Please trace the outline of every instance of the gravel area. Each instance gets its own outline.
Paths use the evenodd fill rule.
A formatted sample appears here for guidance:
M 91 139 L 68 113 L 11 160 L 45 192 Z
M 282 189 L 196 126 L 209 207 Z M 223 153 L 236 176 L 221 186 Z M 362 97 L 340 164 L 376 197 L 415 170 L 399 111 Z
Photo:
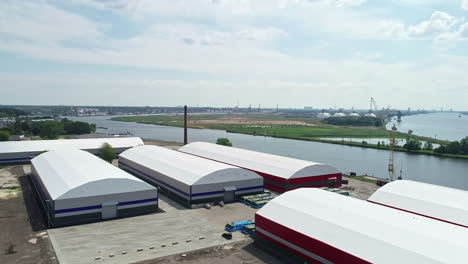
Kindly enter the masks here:
M 24 169 L 29 173 L 29 166 L 9 166 L 4 168 L 0 169 L 0 183 L 2 187 L 0 191 L 0 263 L 5 264 L 13 263 L 18 264 L 26 264 L 35 263 L 39 264 L 52 263 L 58 263 L 49 239 L 48 233 L 45 227 L 44 221 L 34 194 L 31 189 L 28 177 L 24 174 Z
M 345 179 L 349 181 L 348 185 L 343 185 L 342 189 L 346 190 L 350 192 L 350 196 L 358 199 L 365 200 L 366 200 L 380 187 L 373 183 L 365 182 L 360 180 L 352 179 L 345 177 L 342 178 Z

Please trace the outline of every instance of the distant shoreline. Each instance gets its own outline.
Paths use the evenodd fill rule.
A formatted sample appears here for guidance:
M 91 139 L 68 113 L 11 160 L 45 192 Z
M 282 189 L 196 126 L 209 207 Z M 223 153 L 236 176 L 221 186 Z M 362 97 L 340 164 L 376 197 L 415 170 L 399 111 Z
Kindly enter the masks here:
M 242 134 L 261 137 L 266 136 L 276 138 L 280 138 L 297 140 L 310 141 L 355 147 L 369 148 L 389 151 L 388 145 L 382 146 L 374 144 L 362 144 L 361 142 L 339 141 L 322 139 L 318 137 L 310 137 L 290 136 L 282 134 L 271 134 L 263 135 L 252 129 L 247 129 L 240 127 L 242 125 L 231 125 L 215 124 L 207 127 L 189 125 L 189 128 L 194 129 L 208 129 L 223 130 L 230 133 Z M 464 159 L 468 159 L 468 155 L 443 154 L 425 150 L 412 151 L 396 147 L 393 151 L 400 152 L 405 152 L 411 154 L 418 154 L 447 158 Z M 123 120 L 119 117 L 115 117 L 110 120 L 117 121 L 128 122 L 175 127 L 183 127 L 180 122 L 165 121 L 156 123 L 152 122 L 147 122 L 128 120 Z M 319 137 L 340 138 L 344 137 L 349 138 L 354 138 L 366 140 L 370 136 L 356 136 L 343 134 L 339 136 L 335 135 L 329 135 L 321 136 Z M 424 137 L 420 136 L 412 135 L 411 138 L 440 144 L 446 142 L 440 141 L 434 142 L 434 139 Z M 378 134 L 377 133 L 375 138 L 388 137 L 385 133 L 385 136 Z M 341 131 L 339 127 L 329 126 L 337 131 Z M 292 130 L 301 126 L 290 126 Z M 397 138 L 403 138 L 402 134 Z M 357 131 L 362 128 L 356 128 Z M 380 133 L 379 130 L 374 130 Z M 365 131 L 364 127 L 363 131 Z

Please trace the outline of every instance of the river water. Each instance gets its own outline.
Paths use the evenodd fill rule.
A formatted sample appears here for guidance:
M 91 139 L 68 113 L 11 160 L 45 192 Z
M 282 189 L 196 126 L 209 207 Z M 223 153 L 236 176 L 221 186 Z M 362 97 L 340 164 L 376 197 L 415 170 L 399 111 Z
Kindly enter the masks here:
M 352 172 L 383 178 L 387 178 L 387 171 L 389 152 L 385 150 L 380 150 L 331 144 L 316 142 L 285 139 L 229 133 L 220 130 L 194 129 L 188 129 L 189 142 L 204 141 L 214 143 L 217 138 L 226 137 L 237 147 L 274 154 L 329 164 L 345 173 Z M 461 189 L 468 190 L 468 161 L 399 152 L 395 152 L 395 170 L 398 176 L 401 168 L 403 178 Z M 69 119 L 94 123 L 99 127 L 104 127 L 109 129 L 98 128 L 97 133 L 122 133 L 129 132 L 136 136 L 149 139 L 183 142 L 183 129 L 181 128 L 124 122 L 111 121 L 109 116 L 97 116 L 95 117 L 73 117 Z
M 452 141 L 458 141 L 467 136 L 468 136 L 468 115 L 461 115 L 458 113 L 454 112 L 452 113 L 439 113 L 423 114 L 407 116 L 402 116 L 402 122 L 397 122 L 394 120 L 386 125 L 388 130 L 395 124 L 398 131 L 405 133 L 412 129 L 414 134 L 417 135 Z

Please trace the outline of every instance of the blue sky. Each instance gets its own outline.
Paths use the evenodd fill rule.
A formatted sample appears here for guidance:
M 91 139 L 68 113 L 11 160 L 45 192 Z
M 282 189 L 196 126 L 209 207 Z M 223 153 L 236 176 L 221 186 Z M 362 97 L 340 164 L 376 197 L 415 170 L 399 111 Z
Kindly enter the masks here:
M 380 106 L 400 108 L 449 108 L 467 110 L 468 91 L 468 0 L 187 0 L 71 0 L 67 1 L 51 0 L 1 0 L 0 5 L 0 104 L 140 105 L 167 106 L 186 104 L 190 105 L 233 106 L 239 99 L 241 106 L 255 105 L 303 108 L 308 105 L 318 108 L 339 107 L 367 108 L 369 97 L 374 97 Z

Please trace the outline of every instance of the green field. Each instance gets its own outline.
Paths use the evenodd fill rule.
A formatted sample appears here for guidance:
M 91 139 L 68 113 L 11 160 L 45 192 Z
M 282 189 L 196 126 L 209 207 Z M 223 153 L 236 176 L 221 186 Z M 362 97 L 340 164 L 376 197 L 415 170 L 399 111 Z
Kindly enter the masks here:
M 219 129 L 234 133 L 239 133 L 253 135 L 278 137 L 285 138 L 322 141 L 319 138 L 387 138 L 389 134 L 387 130 L 383 127 L 364 127 L 334 126 L 321 124 L 317 119 L 311 118 L 290 118 L 283 115 L 261 114 L 236 115 L 222 114 L 216 115 L 190 115 L 189 121 L 206 120 L 219 120 L 231 118 L 241 118 L 249 120 L 252 124 L 226 124 L 216 123 L 202 124 L 198 123 L 194 124 L 189 123 L 189 128 L 206 129 Z M 115 121 L 136 122 L 140 123 L 179 127 L 183 127 L 183 115 L 155 115 L 151 116 L 137 116 L 121 117 L 111 118 Z M 304 122 L 313 126 L 306 125 L 266 124 L 255 124 L 256 120 L 264 122 L 267 121 L 293 121 Z M 445 143 L 445 142 L 412 135 L 411 138 L 415 138 L 436 143 Z M 397 133 L 396 138 L 406 138 L 409 136 L 404 133 Z
M 217 120 L 233 118 L 233 119 L 238 118 L 247 119 L 253 121 L 259 120 L 268 121 L 293 121 L 304 122 L 308 124 L 319 124 L 318 120 L 313 118 L 295 117 L 287 117 L 283 115 L 265 114 L 241 114 L 243 115 L 235 114 L 195 114 L 189 116 L 189 121 L 204 120 Z M 181 113 L 176 115 L 160 115 L 138 116 L 131 116 L 117 117 L 111 119 L 117 121 L 132 122 L 161 125 L 183 127 L 183 116 Z M 205 124 L 201 125 L 189 125 L 189 127 L 194 128 L 212 128 L 214 124 Z
M 318 120 L 313 118 L 295 117 L 293 118 L 282 115 L 264 114 L 217 114 L 207 115 L 189 115 L 189 127 L 197 129 L 215 129 L 224 130 L 228 132 L 245 134 L 257 136 L 266 136 L 282 138 L 324 142 L 325 143 L 345 145 L 358 147 L 388 150 L 388 145 L 382 146 L 358 142 L 340 141 L 334 141 L 322 138 L 362 138 L 363 140 L 371 138 L 388 138 L 389 132 L 383 127 L 364 127 L 334 126 L 321 124 Z M 183 127 L 183 115 L 178 115 L 131 116 L 111 118 L 115 121 L 134 122 L 167 126 Z M 467 155 L 441 154 L 425 150 L 411 151 L 398 147 L 394 149 L 397 151 L 452 158 L 464 159 L 468 159 Z M 397 132 L 395 138 L 410 138 L 440 144 L 445 144 L 449 142 L 424 137 Z M 248 120 L 249 124 L 227 124 L 222 122 L 228 120 L 237 119 Z M 302 125 L 278 124 L 273 124 L 277 121 L 283 122 L 296 121 L 305 123 Z M 201 120 L 205 121 L 209 119 L 209 123 L 197 122 Z M 272 124 L 267 124 L 270 120 Z
M 189 127 L 197 129 L 213 129 L 224 130 L 231 133 L 237 133 L 258 136 L 264 136 L 311 141 L 316 141 L 326 143 L 385 150 L 389 149 L 389 145 L 379 145 L 367 143 L 365 139 L 378 138 L 388 138 L 389 132 L 383 127 L 367 127 L 335 126 L 323 124 L 318 120 L 313 118 L 295 117 L 287 117 L 283 115 L 267 114 L 213 114 L 209 115 L 203 114 L 194 114 L 189 116 Z M 177 115 L 130 116 L 111 118 L 115 121 L 134 122 L 167 126 L 183 127 L 183 115 Z M 468 155 L 438 153 L 428 150 L 408 150 L 401 147 L 396 147 L 394 151 L 451 158 L 464 159 L 468 159 Z M 394 137 L 405 139 L 409 138 L 439 144 L 446 144 L 449 142 L 420 136 L 397 132 Z M 326 138 L 353 138 L 362 139 L 362 142 L 356 142 L 332 140 Z M 303 125 L 279 124 L 276 122 L 303 122 Z M 228 123 L 225 122 L 234 120 L 248 123 Z
M 388 137 L 388 133 L 385 129 L 372 127 L 368 128 L 339 127 L 331 126 L 316 126 L 312 127 L 308 126 L 278 125 L 271 125 L 267 127 L 256 127 L 240 125 L 230 125 L 226 127 L 227 132 L 240 133 L 254 135 L 268 136 L 289 138 L 310 140 L 311 139 L 317 139 L 326 137 L 331 138 L 384 138 Z M 404 135 L 398 135 L 402 137 Z

